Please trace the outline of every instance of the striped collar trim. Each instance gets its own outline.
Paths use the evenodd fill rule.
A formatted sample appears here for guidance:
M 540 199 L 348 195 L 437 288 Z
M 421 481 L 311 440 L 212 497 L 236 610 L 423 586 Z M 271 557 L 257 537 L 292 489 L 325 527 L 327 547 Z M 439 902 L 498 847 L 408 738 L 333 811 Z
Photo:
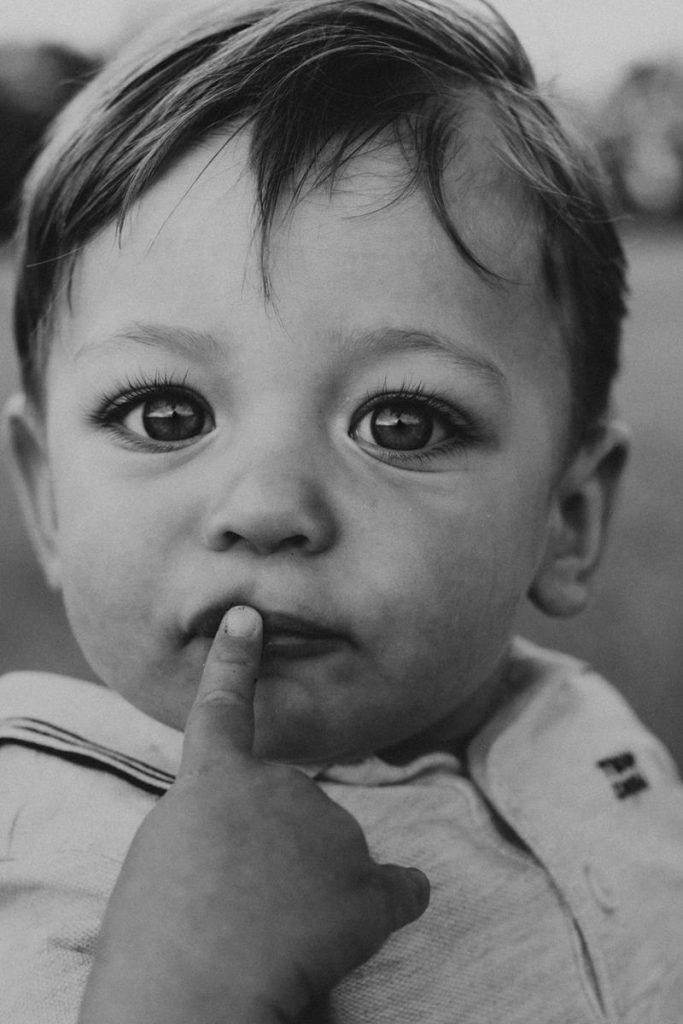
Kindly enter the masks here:
M 107 771 L 161 796 L 174 782 L 181 761 L 183 733 L 148 716 L 116 693 L 101 685 L 50 673 L 20 671 L 0 676 L 0 745 L 14 743 L 92 768 Z M 311 778 L 320 776 L 326 765 L 302 765 L 297 767 Z
M 91 768 L 104 770 L 120 777 L 150 792 L 161 795 L 172 785 L 175 776 L 146 762 L 90 740 L 80 735 L 38 718 L 11 717 L 0 720 L 0 744 L 13 743 L 42 751 Z

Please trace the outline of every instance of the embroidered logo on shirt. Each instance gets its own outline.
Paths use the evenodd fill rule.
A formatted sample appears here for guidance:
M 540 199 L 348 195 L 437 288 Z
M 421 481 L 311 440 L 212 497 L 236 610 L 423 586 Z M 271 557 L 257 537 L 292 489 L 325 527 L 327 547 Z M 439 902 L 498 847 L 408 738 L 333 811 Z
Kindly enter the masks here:
M 622 800 L 644 790 L 649 788 L 649 783 L 638 767 L 634 753 L 627 751 L 611 757 L 604 758 L 598 761 L 597 765 L 605 774 L 611 783 L 614 792 L 618 799 Z

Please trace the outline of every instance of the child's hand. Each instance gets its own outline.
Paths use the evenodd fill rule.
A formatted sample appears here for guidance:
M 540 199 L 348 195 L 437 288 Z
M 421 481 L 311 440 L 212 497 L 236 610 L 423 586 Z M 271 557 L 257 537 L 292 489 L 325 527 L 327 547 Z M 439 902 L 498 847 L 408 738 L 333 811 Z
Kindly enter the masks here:
M 327 798 L 316 785 L 296 769 L 262 763 L 252 756 L 254 684 L 260 661 L 261 621 L 254 609 L 234 608 L 226 616 L 213 643 L 186 730 L 183 760 L 177 781 L 144 821 L 132 845 L 105 915 L 99 948 L 82 1007 L 79 1024 L 268 1024 L 297 1017 L 312 999 L 323 994 L 379 948 L 391 933 L 421 915 L 428 902 L 428 882 L 418 870 L 378 865 L 370 858 L 362 831 L 350 815 Z

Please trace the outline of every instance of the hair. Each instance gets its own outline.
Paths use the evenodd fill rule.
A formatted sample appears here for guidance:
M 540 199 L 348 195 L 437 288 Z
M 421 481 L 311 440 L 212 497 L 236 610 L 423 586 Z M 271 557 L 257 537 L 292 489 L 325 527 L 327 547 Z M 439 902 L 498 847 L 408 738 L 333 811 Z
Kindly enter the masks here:
M 571 433 L 580 442 L 608 410 L 612 380 L 617 372 L 621 325 L 625 309 L 625 259 L 609 213 L 606 185 L 593 154 L 569 132 L 539 92 L 529 60 L 510 26 L 483 0 L 473 9 L 453 0 L 225 0 L 214 8 L 196 11 L 189 21 L 164 27 L 121 55 L 83 90 L 57 121 L 25 187 L 19 234 L 19 268 L 15 307 L 15 333 L 25 389 L 39 407 L 55 311 L 68 297 L 73 266 L 87 241 L 114 222 L 120 231 L 132 206 L 171 163 L 206 136 L 249 128 L 250 165 L 255 177 L 264 282 L 268 286 L 268 235 L 284 201 L 291 210 L 306 189 L 330 186 L 356 154 L 372 145 L 397 144 L 407 157 L 411 186 L 423 189 L 433 211 L 464 260 L 494 285 L 497 276 L 481 262 L 456 226 L 444 197 L 444 173 L 464 142 L 468 116 L 482 98 L 495 132 L 495 156 L 502 170 L 519 183 L 537 229 L 542 279 L 562 318 L 569 355 L 572 394 Z

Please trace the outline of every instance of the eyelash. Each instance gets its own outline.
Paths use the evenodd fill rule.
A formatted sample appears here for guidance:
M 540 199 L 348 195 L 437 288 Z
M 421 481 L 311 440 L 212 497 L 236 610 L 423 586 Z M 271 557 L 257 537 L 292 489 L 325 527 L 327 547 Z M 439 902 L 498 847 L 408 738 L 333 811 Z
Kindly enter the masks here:
M 457 411 L 448 403 L 426 391 L 424 385 L 405 382 L 397 388 L 390 388 L 385 384 L 379 391 L 367 393 L 366 399 L 355 415 L 349 433 L 351 437 L 363 418 L 374 410 L 391 402 L 412 401 L 439 415 L 453 433 L 450 437 L 427 448 L 420 450 L 398 450 L 384 449 L 378 446 L 376 450 L 381 460 L 393 464 L 415 464 L 422 465 L 451 452 L 461 451 L 483 440 L 483 432 L 464 413 Z
M 186 374 L 180 379 L 171 374 L 155 373 L 152 378 L 139 377 L 127 378 L 115 389 L 101 394 L 97 400 L 94 411 L 88 414 L 88 421 L 96 427 L 112 432 L 129 446 L 144 452 L 165 453 L 186 446 L 181 443 L 163 443 L 150 438 L 144 439 L 122 427 L 122 420 L 146 397 L 161 397 L 165 395 L 181 398 L 190 396 L 213 418 L 210 408 L 204 399 L 191 387 L 186 384 Z
M 413 402 L 439 415 L 452 435 L 424 449 L 402 451 L 373 446 L 373 456 L 391 465 L 420 466 L 448 453 L 463 450 L 482 440 L 482 433 L 464 413 L 455 411 L 449 403 L 426 391 L 423 385 L 405 382 L 397 388 L 388 388 L 385 383 L 379 391 L 368 392 L 364 401 L 354 416 L 348 433 L 352 438 L 362 420 L 376 409 L 393 402 Z M 180 398 L 189 396 L 203 408 L 212 420 L 213 415 L 207 403 L 186 381 L 186 374 L 181 378 L 157 372 L 152 378 L 138 377 L 125 379 L 119 387 L 100 395 L 93 412 L 88 414 L 88 421 L 98 428 L 110 431 L 130 447 L 144 452 L 165 453 L 176 450 L 192 442 L 160 442 L 150 438 L 145 439 L 123 427 L 122 421 L 144 398 L 170 396 Z

